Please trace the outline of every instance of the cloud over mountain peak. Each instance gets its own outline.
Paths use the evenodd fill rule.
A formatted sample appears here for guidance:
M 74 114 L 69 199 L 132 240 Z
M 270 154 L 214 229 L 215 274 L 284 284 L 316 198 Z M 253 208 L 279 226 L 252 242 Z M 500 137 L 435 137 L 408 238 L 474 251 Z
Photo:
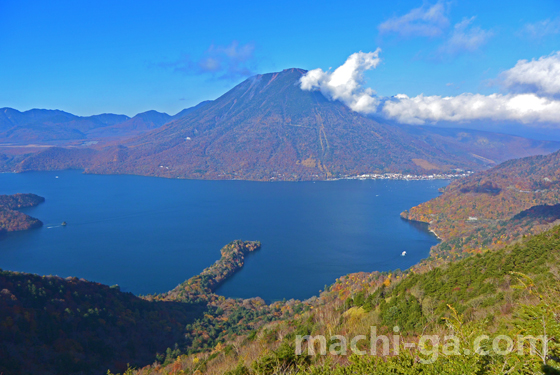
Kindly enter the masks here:
M 351 55 L 343 65 L 331 72 L 318 69 L 312 70 L 302 77 L 300 81 L 302 90 L 319 90 L 330 100 L 340 100 L 353 110 L 363 114 L 375 114 L 407 124 L 419 125 L 427 123 L 446 122 L 458 123 L 483 120 L 498 121 L 511 121 L 538 127 L 560 126 L 560 101 L 556 99 L 560 93 L 560 52 L 532 60 L 519 60 L 515 66 L 501 74 L 501 85 L 511 92 L 486 95 L 471 93 L 463 93 L 459 95 L 446 97 L 437 95 L 427 96 L 421 94 L 413 98 L 401 93 L 391 97 L 378 97 L 373 89 L 363 87 L 363 73 L 378 66 L 380 60 L 379 56 L 380 48 L 374 52 L 368 53 L 359 52 Z
M 363 88 L 364 76 L 364 72 L 377 67 L 381 60 L 379 56 L 380 47 L 373 52 L 368 53 L 360 52 L 352 54 L 345 63 L 332 72 L 324 71 L 319 68 L 310 71 L 300 79 L 301 89 L 310 91 L 317 90 L 322 92 L 324 96 L 331 100 L 340 100 L 356 112 L 367 113 L 376 112 L 378 101 L 371 88 Z

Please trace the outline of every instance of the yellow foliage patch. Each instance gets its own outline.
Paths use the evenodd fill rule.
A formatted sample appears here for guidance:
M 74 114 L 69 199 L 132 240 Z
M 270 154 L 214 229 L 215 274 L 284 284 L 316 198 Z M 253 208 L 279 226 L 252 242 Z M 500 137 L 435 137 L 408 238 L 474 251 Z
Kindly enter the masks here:
M 424 159 L 412 159 L 412 160 L 414 163 L 415 164 L 426 170 L 438 170 L 443 169 L 438 166 L 434 164 L 433 164 L 428 161 Z
M 301 163 L 304 166 L 309 168 L 313 168 L 317 165 L 316 160 L 310 157 L 309 158 L 302 160 Z
M 352 320 L 358 320 L 362 317 L 367 314 L 365 310 L 361 307 L 352 307 L 343 314 L 344 317 L 349 319 Z

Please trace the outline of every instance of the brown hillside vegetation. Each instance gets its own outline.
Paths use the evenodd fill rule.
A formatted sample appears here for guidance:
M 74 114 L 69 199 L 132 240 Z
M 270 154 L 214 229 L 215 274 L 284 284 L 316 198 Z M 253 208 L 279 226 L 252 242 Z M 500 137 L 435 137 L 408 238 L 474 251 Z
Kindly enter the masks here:
M 520 244 L 512 245 L 496 251 L 478 255 L 421 273 L 358 273 L 341 277 L 315 300 L 310 308 L 297 314 L 264 325 L 249 334 L 240 334 L 233 339 L 218 342 L 205 351 L 173 355 L 148 367 L 129 370 L 128 374 L 145 375 L 149 374 L 308 375 L 331 374 L 335 375 L 412 374 L 513 374 L 556 373 L 560 367 L 557 360 L 560 347 L 554 338 L 560 331 L 559 312 L 560 282 L 557 271 L 560 258 L 560 226 L 551 231 L 532 237 Z M 502 355 L 492 351 L 493 339 L 503 334 L 516 339 L 518 334 L 540 336 L 546 327 L 548 352 L 543 358 L 536 354 L 529 355 L 528 347 L 514 343 L 513 354 Z M 296 337 L 324 335 L 326 354 L 308 355 L 308 342 L 303 340 L 303 355 L 296 355 Z M 381 342 L 371 351 L 369 341 L 372 326 L 376 327 L 376 334 L 388 336 L 390 347 L 398 347 L 400 352 L 383 357 Z M 418 346 L 422 334 L 437 335 L 442 340 L 435 358 L 431 347 Z M 442 351 L 445 336 L 458 338 L 458 351 Z M 488 353 L 473 352 L 477 338 L 488 334 L 489 341 L 482 346 Z M 348 338 L 347 353 L 341 352 L 340 339 L 334 339 L 336 334 Z M 351 349 L 349 340 L 363 334 L 355 349 Z M 321 350 L 320 341 L 315 341 L 315 354 Z M 350 355 L 356 350 L 366 351 L 364 355 Z M 537 349 L 542 351 L 542 342 L 537 342 Z M 208 322 L 207 329 L 211 329 L 215 323 Z M 397 340 L 394 328 L 399 327 Z
M 26 374 L 105 374 L 109 368 L 113 371 L 123 371 L 128 365 L 145 365 L 153 361 L 157 353 L 181 341 L 185 326 L 205 311 L 204 304 L 191 303 L 149 302 L 128 293 L 121 292 L 117 286 L 111 287 L 71 277 L 65 279 L 54 276 L 41 276 L 0 270 L 0 373 L 13 375 Z
M 32 194 L 17 194 L 13 195 L 0 195 L 0 232 L 25 230 L 39 227 L 43 225 L 41 221 L 18 211 L 17 210 L 21 208 L 32 207 L 44 202 L 45 198 Z
M 477 173 L 466 178 L 455 181 L 446 188 L 441 196 L 413 208 L 402 214 L 403 218 L 429 223 L 431 228 L 445 241 L 434 248 L 433 255 L 440 257 L 455 257 L 489 248 L 501 247 L 526 235 L 539 233 L 551 227 L 560 217 L 559 207 L 560 201 L 560 151 L 546 156 L 537 156 L 508 161 L 487 171 Z
M 200 274 L 189 279 L 168 293 L 140 297 L 121 292 L 118 286 L 111 287 L 73 277 L 41 276 L 0 270 L 0 373 L 15 375 L 24 374 L 59 375 L 106 374 L 108 368 L 112 371 L 124 371 L 128 366 L 144 366 L 155 361 L 165 362 L 184 352 L 203 353 L 220 342 L 233 340 L 239 335 L 246 334 L 274 320 L 286 319 L 310 308 L 311 304 L 297 301 L 277 302 L 267 306 L 261 298 L 245 299 L 227 299 L 212 292 L 218 285 L 243 266 L 245 255 L 260 248 L 259 242 L 244 242 L 239 240 L 223 246 L 219 260 Z
M 270 180 L 317 180 L 371 173 L 394 172 L 416 174 L 427 174 L 455 169 L 481 170 L 507 159 L 556 151 L 560 148 L 560 142 L 536 141 L 514 136 L 473 130 L 442 129 L 428 126 L 418 127 L 388 124 L 365 117 L 351 110 L 339 101 L 329 101 L 321 93 L 300 90 L 299 80 L 306 71 L 299 69 L 290 69 L 280 72 L 254 76 L 241 83 L 217 99 L 182 112 L 180 117 L 167 118 L 171 121 L 160 127 L 162 114 L 152 111 L 141 114 L 120 124 L 95 128 L 87 134 L 121 134 L 110 142 L 106 140 L 94 145 L 84 141 L 53 144 L 57 146 L 48 149 L 5 146 L 0 148 L 0 170 L 9 171 L 50 170 L 74 168 L 83 169 L 90 173 L 151 175 L 170 178 Z
M 479 169 L 488 165 L 466 152 L 454 153 L 454 147 L 444 147 L 450 136 L 438 136 L 443 145 L 409 133 L 401 128 L 377 122 L 353 112 L 340 102 L 327 100 L 321 93 L 304 91 L 299 88 L 299 80 L 306 71 L 298 69 L 290 69 L 282 72 L 255 76 L 240 84 L 216 100 L 182 118 L 124 144 L 127 148 L 127 156 L 118 161 L 92 166 L 89 171 L 95 173 L 129 173 L 170 177 L 225 179 L 274 180 L 324 179 L 370 172 L 374 173 L 385 172 L 426 173 L 426 165 L 441 171 L 457 168 Z M 536 152 L 549 152 L 557 149 L 558 145 L 537 142 L 532 149 Z M 480 147 L 495 150 L 499 142 Z M 413 159 L 423 160 L 423 166 L 419 166 Z

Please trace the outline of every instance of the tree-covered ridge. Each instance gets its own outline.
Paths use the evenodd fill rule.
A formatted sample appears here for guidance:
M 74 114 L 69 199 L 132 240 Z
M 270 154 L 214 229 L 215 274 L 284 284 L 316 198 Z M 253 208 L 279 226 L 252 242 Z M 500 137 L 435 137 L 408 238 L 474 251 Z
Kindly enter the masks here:
M 46 200 L 42 197 L 32 194 L 16 194 L 14 195 L 0 195 L 0 233 L 6 231 L 14 231 L 25 230 L 39 227 L 44 224 L 39 220 L 15 210 L 23 208 L 36 206 Z
M 89 173 L 146 175 L 172 178 L 269 180 L 318 180 L 367 174 L 399 173 L 421 175 L 446 172 L 456 168 L 479 170 L 508 159 L 549 153 L 560 149 L 560 143 L 552 141 L 538 141 L 509 135 L 473 130 L 400 125 L 381 123 L 356 113 L 339 101 L 330 101 L 321 92 L 301 90 L 299 81 L 307 71 L 295 68 L 278 72 L 252 76 L 212 102 L 204 103 L 171 117 L 165 114 L 149 111 L 129 119 L 107 114 L 85 118 L 58 111 L 30 111 L 23 113 L 10 109 L 4 133 L 0 122 L 0 140 L 26 147 L 0 147 L 0 171 L 56 170 L 74 168 L 84 169 Z M 54 147 L 29 147 L 30 143 Z
M 157 295 L 143 297 L 151 301 L 165 301 L 203 303 L 208 307 L 202 317 L 186 327 L 184 336 L 185 341 L 173 350 L 168 350 L 164 357 L 160 357 L 160 362 L 167 363 L 184 353 L 196 353 L 209 350 L 217 344 L 236 339 L 239 335 L 247 334 L 272 321 L 285 319 L 311 309 L 311 303 L 294 300 L 274 302 L 268 306 L 262 298 L 238 299 L 226 298 L 215 293 L 220 284 L 230 277 L 244 265 L 245 256 L 261 247 L 260 242 L 236 240 L 228 244 L 221 249 L 221 258 L 199 274 L 185 281 L 169 292 Z
M 117 286 L 112 287 L 71 277 L 65 279 L 55 276 L 41 276 L 0 270 L 0 374 L 105 374 L 108 368 L 114 371 L 123 371 L 129 363 L 136 366 L 151 363 L 157 353 L 181 341 L 185 326 L 203 313 L 205 306 L 198 304 L 163 302 L 148 302 L 129 293 L 122 293 Z
M 129 366 L 143 366 L 154 361 L 167 364 L 183 353 L 197 353 L 214 347 L 217 343 L 233 340 L 239 335 L 246 334 L 272 321 L 282 319 L 309 310 L 310 304 L 297 301 L 279 302 L 269 305 L 259 298 L 245 299 L 227 299 L 213 293 L 217 286 L 243 265 L 245 255 L 259 248 L 260 242 L 233 241 L 221 250 L 222 258 L 201 274 L 186 281 L 172 291 L 161 295 L 139 297 L 121 292 L 117 285 L 112 287 L 71 277 L 65 279 L 55 276 L 41 276 L 0 270 L 0 374 L 104 374 L 108 371 L 123 371 Z
M 44 198 L 34 194 L 25 194 L 19 193 L 12 195 L 0 195 L 0 206 L 13 210 L 23 208 L 29 207 L 33 207 L 45 201 Z
M 260 249 L 261 245 L 259 241 L 245 241 L 237 240 L 228 244 L 221 249 L 221 258 L 212 265 L 204 270 L 199 274 L 185 281 L 172 290 L 158 297 L 160 299 L 170 301 L 187 301 L 202 297 L 206 297 L 214 292 L 218 286 L 240 269 L 244 265 L 245 255 L 256 250 Z
M 552 230 L 532 237 L 523 242 L 490 252 L 473 256 L 421 274 L 396 272 L 391 274 L 369 273 L 352 274 L 341 278 L 316 300 L 311 308 L 295 316 L 268 324 L 248 335 L 242 335 L 234 340 L 221 342 L 206 352 L 180 356 L 165 366 L 159 364 L 130 372 L 137 374 L 243 374 L 247 375 L 290 374 L 461 374 L 515 374 L 556 373 L 560 367 L 556 361 L 560 353 L 560 344 L 556 341 L 560 334 L 560 277 L 557 272 L 560 265 L 560 225 Z M 545 327 L 549 338 L 548 351 L 544 357 L 530 356 L 526 349 L 521 356 L 515 352 L 508 356 L 494 354 L 446 355 L 441 352 L 438 359 L 432 364 L 421 364 L 420 359 L 425 357 L 416 349 L 407 349 L 401 345 L 399 355 L 385 357 L 368 355 L 356 356 L 317 355 L 312 357 L 295 355 L 294 343 L 296 335 L 325 335 L 328 339 L 334 335 L 343 335 L 350 338 L 360 334 L 370 338 L 370 326 L 377 326 L 377 335 L 384 334 L 392 338 L 393 326 L 399 326 L 401 342 L 417 343 L 421 334 L 453 335 L 461 337 L 461 349 L 473 349 L 473 340 L 484 333 L 493 337 L 503 334 L 515 338 L 518 334 L 541 336 Z M 357 349 L 369 351 L 365 341 Z M 492 339 L 485 347 L 492 346 Z
M 96 365 L 118 370 L 130 363 L 133 367 L 156 360 L 153 365 L 139 369 L 138 374 L 373 374 L 435 374 L 458 373 L 497 374 L 503 372 L 525 374 L 534 373 L 542 367 L 538 357 L 512 355 L 508 358 L 494 355 L 442 356 L 432 365 L 419 364 L 420 353 L 403 349 L 397 357 L 295 356 L 294 345 L 296 335 L 370 335 L 370 326 L 378 326 L 378 334 L 392 335 L 392 326 L 399 325 L 402 338 L 415 343 L 423 332 L 445 335 L 459 333 L 468 338 L 482 333 L 515 335 L 519 332 L 538 335 L 544 319 L 551 335 L 560 335 L 560 305 L 560 284 L 557 270 L 560 266 L 560 227 L 530 238 L 523 243 L 478 255 L 425 272 L 360 273 L 343 276 L 318 297 L 304 302 L 292 301 L 267 305 L 260 299 L 239 300 L 229 299 L 211 293 L 204 296 L 193 294 L 213 289 L 210 279 L 192 278 L 198 282 L 181 284 L 189 293 L 168 295 L 182 302 L 161 301 L 166 295 L 150 296 L 141 299 L 113 288 L 72 278 L 43 277 L 9 272 L 0 272 L 1 358 L 5 358 L 6 373 L 95 373 Z M 232 262 L 217 262 L 218 267 L 210 267 L 205 274 L 217 277 L 226 273 L 249 248 L 257 249 L 257 243 L 236 241 L 223 248 L 222 257 Z M 550 341 L 549 356 L 559 356 L 557 344 Z M 525 289 L 518 289 L 519 278 L 532 277 Z M 547 366 L 555 366 L 554 360 L 547 360 Z M 160 347 L 149 343 L 155 339 Z M 197 295 L 195 300 L 186 297 Z
M 550 228 L 550 224 L 560 219 L 556 205 L 560 203 L 560 151 L 549 155 L 529 157 L 505 162 L 487 171 L 477 173 L 464 179 L 455 181 L 446 188 L 441 196 L 403 212 L 402 216 L 407 219 L 430 223 L 430 228 L 436 232 L 444 241 L 434 249 L 433 255 L 445 258 L 461 257 L 466 253 L 475 253 L 488 248 L 499 248 L 526 235 L 534 234 Z

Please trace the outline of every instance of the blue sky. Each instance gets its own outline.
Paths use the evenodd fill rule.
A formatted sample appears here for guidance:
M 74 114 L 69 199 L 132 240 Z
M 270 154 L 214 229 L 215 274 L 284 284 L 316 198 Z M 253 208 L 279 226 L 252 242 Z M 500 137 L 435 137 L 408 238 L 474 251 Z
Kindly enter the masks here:
M 378 67 L 363 72 L 365 81 L 359 84 L 372 88 L 380 98 L 400 94 L 415 98 L 418 94 L 452 96 L 467 92 L 486 95 L 503 92 L 505 87 L 495 82 L 501 73 L 514 67 L 519 60 L 549 56 L 560 49 L 560 1 L 455 1 L 447 2 L 397 1 L 285 1 L 281 2 L 173 1 L 146 2 L 138 1 L 64 1 L 42 2 L 1 0 L 0 9 L 0 107 L 12 107 L 21 110 L 36 108 L 60 109 L 79 115 L 87 115 L 110 112 L 131 115 L 152 109 L 173 114 L 203 100 L 216 98 L 251 74 L 272 72 L 292 67 L 310 69 L 334 70 L 356 51 L 372 52 L 380 48 Z

